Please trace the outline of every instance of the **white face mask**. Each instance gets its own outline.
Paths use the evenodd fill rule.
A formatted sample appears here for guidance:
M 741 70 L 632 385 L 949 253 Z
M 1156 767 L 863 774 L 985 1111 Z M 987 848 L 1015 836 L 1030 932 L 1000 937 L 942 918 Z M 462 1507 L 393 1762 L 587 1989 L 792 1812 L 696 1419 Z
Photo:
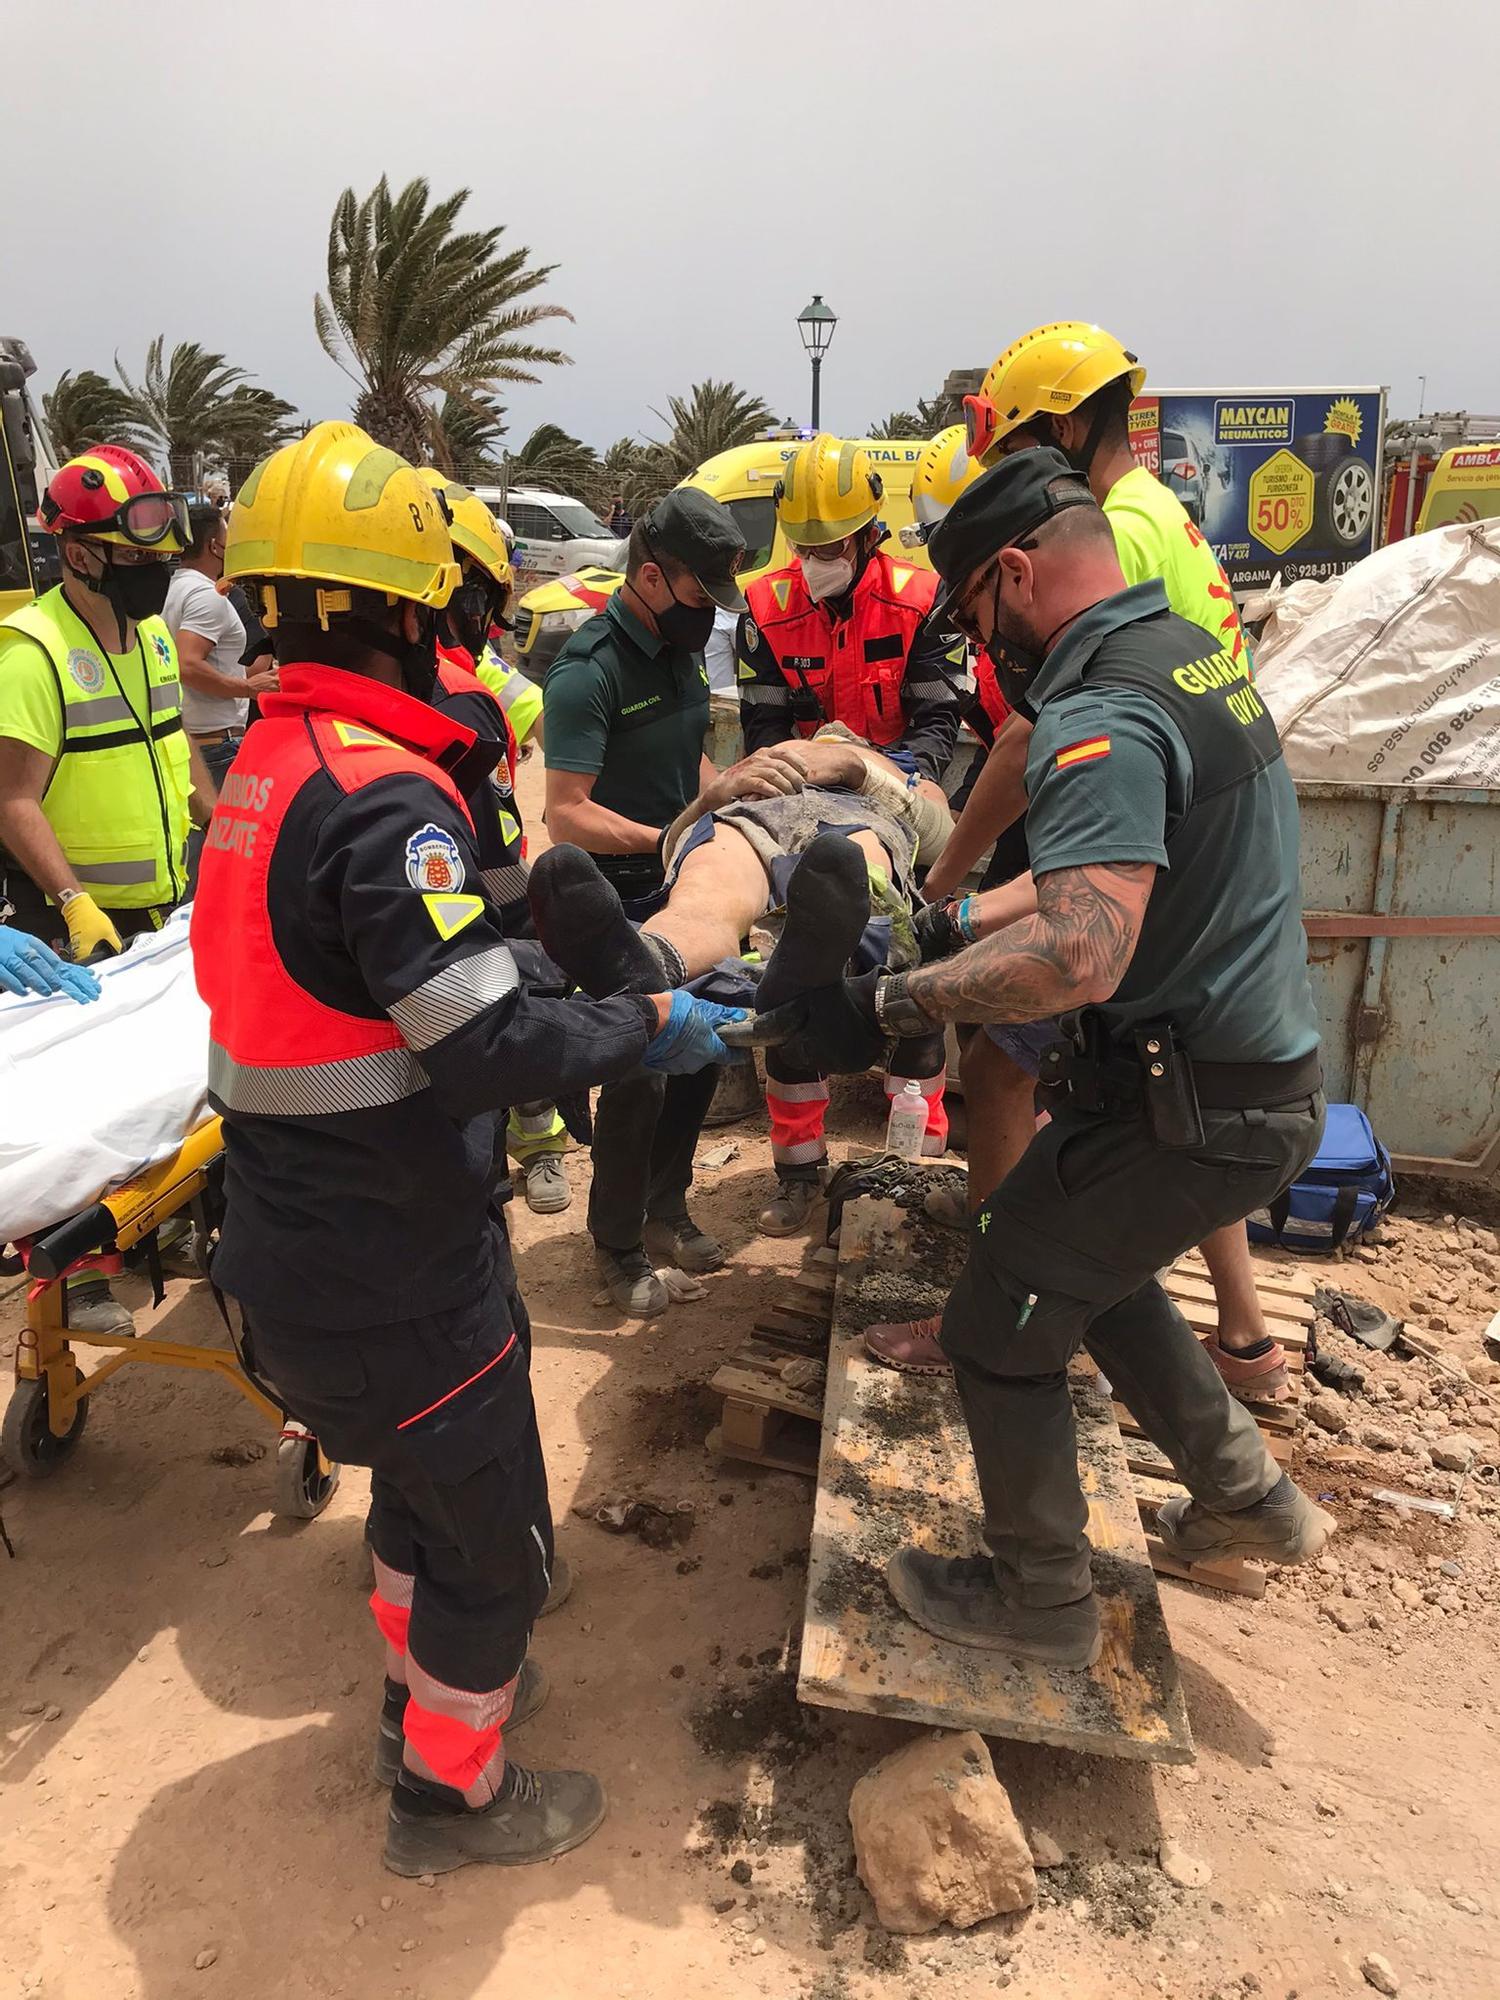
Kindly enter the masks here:
M 851 556 L 828 559 L 803 555 L 798 558 L 808 592 L 814 601 L 822 601 L 846 593 L 854 583 L 855 563 Z

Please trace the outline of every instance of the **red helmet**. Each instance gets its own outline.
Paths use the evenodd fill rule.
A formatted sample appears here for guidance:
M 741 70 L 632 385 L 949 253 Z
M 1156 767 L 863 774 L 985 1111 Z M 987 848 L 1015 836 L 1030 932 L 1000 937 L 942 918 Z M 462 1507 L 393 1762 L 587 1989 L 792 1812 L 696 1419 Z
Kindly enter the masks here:
M 185 550 L 190 540 L 185 496 L 166 491 L 154 470 L 135 452 L 117 445 L 100 444 L 71 459 L 58 470 L 49 483 L 38 510 L 38 524 L 56 535 L 69 529 L 94 539 L 165 552 Z

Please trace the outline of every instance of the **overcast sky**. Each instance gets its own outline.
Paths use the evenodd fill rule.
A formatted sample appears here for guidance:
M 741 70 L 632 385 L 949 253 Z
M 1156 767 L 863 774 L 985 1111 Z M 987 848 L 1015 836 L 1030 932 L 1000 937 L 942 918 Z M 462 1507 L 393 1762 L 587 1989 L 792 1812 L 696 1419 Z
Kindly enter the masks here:
M 1487 88 L 1500 69 L 1500 7 L 1452 0 L 1132 0 L 911 0 L 734 0 L 558 0 L 533 8 L 476 0 L 235 0 L 229 6 L 4 0 L 0 329 L 28 340 L 47 388 L 63 368 L 138 366 L 153 333 L 219 348 L 313 417 L 347 413 L 353 390 L 318 348 L 310 309 L 324 281 L 328 216 L 341 189 L 426 175 L 437 192 L 472 188 L 466 219 L 558 266 L 546 295 L 576 316 L 556 336 L 575 364 L 506 394 L 513 443 L 549 419 L 597 444 L 656 427 L 650 411 L 700 378 L 726 376 L 803 421 L 809 380 L 794 317 L 817 289 L 840 317 L 824 376 L 824 425 L 849 433 L 937 388 L 949 367 L 984 364 L 1030 325 L 1062 316 L 1100 320 L 1143 356 L 1156 386 L 1390 385 L 1393 413 L 1412 412 L 1425 373 L 1428 407 L 1500 412 L 1500 282 Z

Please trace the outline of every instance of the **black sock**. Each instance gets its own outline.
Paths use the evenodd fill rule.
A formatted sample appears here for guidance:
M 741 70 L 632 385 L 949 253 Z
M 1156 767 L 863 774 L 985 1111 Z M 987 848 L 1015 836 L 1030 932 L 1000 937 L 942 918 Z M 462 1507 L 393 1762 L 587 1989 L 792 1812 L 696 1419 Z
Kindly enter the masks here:
M 826 833 L 814 838 L 789 879 L 786 896 L 786 923 L 757 989 L 756 1008 L 762 1012 L 811 990 L 840 981 L 870 916 L 869 878 L 864 855 L 851 839 L 839 833 Z
M 662 960 L 626 917 L 618 895 L 587 853 L 566 843 L 546 850 L 532 866 L 527 888 L 528 902 L 539 940 L 550 957 L 588 996 L 601 999 L 625 992 L 656 993 L 666 984 Z
M 1258 1359 L 1270 1352 L 1274 1341 L 1268 1336 L 1262 1338 L 1248 1346 L 1240 1349 L 1231 1348 L 1220 1342 L 1224 1352 L 1240 1360 Z

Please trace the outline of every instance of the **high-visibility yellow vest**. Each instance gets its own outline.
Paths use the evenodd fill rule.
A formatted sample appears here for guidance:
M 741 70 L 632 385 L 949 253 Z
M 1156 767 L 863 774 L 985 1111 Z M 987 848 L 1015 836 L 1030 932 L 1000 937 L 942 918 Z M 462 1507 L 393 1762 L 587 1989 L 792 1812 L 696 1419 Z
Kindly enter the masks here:
M 189 823 L 190 757 L 181 719 L 181 690 L 175 646 L 161 618 L 147 618 L 136 627 L 135 653 L 142 672 L 123 674 L 67 600 L 60 585 L 2 621 L 38 643 L 55 676 L 62 721 L 61 747 L 40 805 L 82 889 L 107 908 L 136 909 L 176 903 L 186 888 L 185 848 Z

